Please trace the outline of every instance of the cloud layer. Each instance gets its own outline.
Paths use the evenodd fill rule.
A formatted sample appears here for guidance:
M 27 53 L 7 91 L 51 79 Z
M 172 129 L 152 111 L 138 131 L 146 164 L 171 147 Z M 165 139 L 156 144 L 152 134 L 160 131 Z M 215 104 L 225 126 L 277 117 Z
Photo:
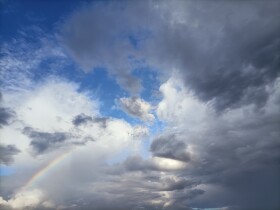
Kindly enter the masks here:
M 75 14 L 66 22 L 62 32 L 62 39 L 72 55 L 87 70 L 91 70 L 95 67 L 106 66 L 112 74 L 116 75 L 119 82 L 124 88 L 135 94 L 140 91 L 139 84 L 132 75 L 133 70 L 137 67 L 137 61 L 144 60 L 146 64 L 151 66 L 169 75 L 171 70 L 175 68 L 183 79 L 184 84 L 193 90 L 202 101 L 211 101 L 219 111 L 229 107 L 252 103 L 262 106 L 268 96 L 264 89 L 265 85 L 275 80 L 279 72 L 279 58 L 278 53 L 279 43 L 279 16 L 277 8 L 280 7 L 279 2 L 272 2 L 268 4 L 261 2 L 224 2 L 220 4 L 213 2 L 206 2 L 200 3 L 193 1 L 164 1 L 160 3 L 151 1 L 145 1 L 137 4 L 130 2 L 99 4 L 85 8 Z M 143 18 L 135 18 L 140 14 Z
M 1 175 L 0 208 L 10 209 L 43 210 L 63 209 L 86 210 L 94 209 L 115 210 L 131 209 L 194 210 L 198 209 L 243 210 L 277 210 L 280 206 L 280 141 L 280 112 L 279 107 L 280 97 L 279 52 L 280 36 L 279 11 L 280 5 L 279 1 L 263 2 L 215 2 L 175 1 L 142 1 L 136 2 L 124 1 L 92 2 L 77 6 L 76 10 L 55 23 L 56 27 L 49 35 L 38 29 L 30 41 L 27 34 L 21 31 L 22 38 L 4 42 L 0 49 L 3 55 L 0 59 L 1 70 L 0 121 L 1 134 L 0 155 L 0 170 L 13 169 L 12 173 L 6 176 Z M 98 95 L 98 89 L 103 89 L 108 77 L 122 88 L 115 95 L 109 94 L 111 86 Z M 93 81 L 100 82 L 95 87 Z

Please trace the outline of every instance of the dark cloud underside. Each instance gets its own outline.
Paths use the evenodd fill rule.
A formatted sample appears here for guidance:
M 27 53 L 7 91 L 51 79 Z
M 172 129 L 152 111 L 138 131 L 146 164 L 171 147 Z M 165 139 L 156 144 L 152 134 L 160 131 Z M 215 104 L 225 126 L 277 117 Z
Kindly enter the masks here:
M 23 134 L 27 135 L 31 140 L 30 145 L 32 148 L 35 154 L 38 155 L 42 154 L 52 149 L 54 149 L 58 147 L 64 142 L 67 140 L 68 135 L 67 133 L 59 132 L 50 133 L 48 132 L 40 132 L 33 129 L 29 127 L 25 127 L 23 131 Z
M 14 145 L 4 145 L 0 144 L 0 164 L 4 164 L 7 165 L 11 164 L 14 160 L 14 156 L 18 154 L 21 151 Z

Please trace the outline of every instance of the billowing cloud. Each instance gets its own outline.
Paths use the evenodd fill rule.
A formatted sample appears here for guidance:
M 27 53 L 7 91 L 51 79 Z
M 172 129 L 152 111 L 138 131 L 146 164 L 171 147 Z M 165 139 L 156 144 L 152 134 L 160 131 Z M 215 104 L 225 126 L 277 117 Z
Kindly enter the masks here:
M 216 202 L 224 202 L 228 203 L 230 209 L 260 209 L 264 208 L 275 209 L 279 206 L 279 199 L 275 196 L 266 196 L 272 191 L 279 196 L 279 188 L 272 185 L 278 181 L 279 171 L 276 173 L 279 163 L 279 134 L 278 128 L 280 124 L 279 117 L 279 112 L 276 106 L 279 96 L 279 79 L 268 88 L 269 96 L 268 100 L 261 111 L 256 109 L 257 105 L 247 105 L 240 108 L 233 109 L 222 114 L 215 114 L 212 106 L 205 104 L 194 97 L 179 83 L 173 79 L 163 84 L 161 88 L 163 95 L 163 99 L 159 104 L 157 112 L 168 122 L 174 127 L 169 129 L 169 131 L 154 140 L 151 146 L 151 150 L 155 156 L 163 156 L 171 158 L 177 157 L 181 157 L 182 154 L 186 155 L 189 149 L 190 158 L 187 163 L 186 170 L 177 174 L 181 177 L 200 180 L 201 184 L 201 190 L 206 191 L 188 204 L 192 206 L 198 206 L 202 208 L 213 205 Z M 194 104 L 198 104 L 198 108 L 195 113 L 198 121 L 193 125 L 189 125 L 189 116 L 193 115 L 194 110 L 189 108 Z M 179 198 L 174 200 L 181 205 L 186 201 Z M 246 194 L 252 201 L 242 199 Z M 174 108 L 179 104 L 181 109 Z M 216 194 L 216 197 L 211 196 L 211 193 Z M 266 201 L 262 200 L 261 197 L 265 197 Z M 183 93 L 185 97 L 177 97 L 182 95 Z M 191 103 L 183 103 L 188 100 Z M 179 100 L 172 100 L 175 98 Z
M 215 106 L 217 110 L 223 110 L 229 107 L 235 107 L 245 104 L 253 103 L 262 106 L 269 97 L 264 87 L 275 79 L 279 73 L 279 58 L 277 49 L 279 48 L 279 18 L 278 10 L 280 6 L 279 2 L 272 2 L 268 4 L 261 2 L 224 2 L 220 4 L 209 2 L 198 3 L 194 1 L 167 1 L 159 2 L 147 1 L 135 4 L 128 2 L 119 3 L 97 4 L 76 12 L 70 19 L 66 21 L 62 31 L 62 40 L 73 56 L 84 68 L 90 70 L 98 66 L 107 66 L 110 72 L 116 75 L 120 84 L 132 93 L 139 91 L 139 82 L 136 82 L 131 73 L 135 67 L 131 64 L 131 60 L 144 60 L 146 64 L 158 69 L 168 76 L 174 72 L 170 70 L 176 68 L 185 85 L 191 89 L 203 101 L 211 101 Z M 131 41 L 131 36 L 136 40 L 137 49 Z M 137 18 L 141 13 L 142 19 Z M 238 14 L 233 11 L 239 10 Z
M 0 197 L 0 207 L 1 207 L 8 210 L 11 209 L 37 209 L 37 207 L 41 209 L 52 209 L 53 207 L 52 203 L 46 200 L 43 199 L 45 199 L 43 193 L 39 190 L 38 189 L 34 189 L 34 190 L 23 192 L 16 194 L 15 197 L 7 201 Z
M 21 170 L 5 180 L 5 184 L 1 188 L 1 192 L 7 193 L 11 191 L 15 191 L 14 195 L 8 199 L 5 193 L 1 200 L 1 205 L 8 208 L 15 209 L 22 209 L 26 208 L 37 209 L 46 209 L 69 208 L 76 205 L 79 210 L 80 204 L 76 202 L 76 198 L 72 201 L 61 202 L 64 197 L 78 196 L 71 193 L 73 192 L 72 187 L 78 188 L 78 186 L 90 186 L 101 182 L 94 179 L 98 177 L 106 182 L 107 178 L 107 174 L 103 172 L 107 166 L 107 162 L 125 152 L 129 155 L 139 150 L 141 142 L 137 140 L 147 136 L 149 132 L 148 129 L 141 125 L 137 125 L 133 126 L 124 120 L 113 118 L 106 118 L 99 114 L 97 102 L 91 99 L 86 93 L 78 91 L 78 85 L 59 78 L 50 77 L 41 83 L 37 83 L 32 89 L 24 86 L 20 87 L 17 91 L 3 92 L 5 98 L 4 105 L 10 104 L 11 108 L 17 110 L 17 116 L 15 122 L 5 127 L 1 130 L 1 137 L 3 137 L 3 143 L 14 143 L 22 151 L 14 163 L 14 168 L 28 168 L 29 173 Z M 67 166 L 59 168 L 55 170 L 50 170 L 53 176 L 47 176 L 44 182 L 39 181 L 32 183 L 29 187 L 21 188 L 29 177 L 45 167 L 52 161 L 56 159 L 67 151 L 69 153 L 67 161 L 71 160 L 71 167 Z M 9 146 L 0 154 L 5 156 L 4 161 L 12 161 L 12 156 L 19 152 L 14 146 Z M 85 197 L 87 205 L 91 205 L 90 200 L 86 197 L 95 195 L 96 191 L 93 188 L 90 192 L 88 188 L 79 192 Z M 31 194 L 27 194 L 34 189 L 38 189 Z M 68 187 L 58 188 L 61 184 Z M 84 175 L 81 182 L 81 174 L 85 174 Z M 89 170 L 89 164 L 93 170 Z M 56 177 L 56 182 L 52 177 Z M 42 107 L 45 107 L 42 113 Z M 101 208 L 104 205 L 100 203 Z M 9 153 L 6 152 L 8 147 Z M 47 108 L 44 104 L 48 104 Z M 104 197 L 106 193 L 104 190 Z
M 132 97 L 134 98 L 120 98 L 119 103 L 120 103 L 120 107 L 128 114 L 134 117 L 140 118 L 141 120 L 148 121 L 152 121 L 155 119 L 154 115 L 150 113 L 152 108 L 150 104 L 142 99 L 140 98 Z
M 229 107 L 233 107 L 251 103 L 263 105 L 267 99 L 268 94 L 265 90 L 265 86 L 274 80 L 279 74 L 279 57 L 276 49 L 279 48 L 279 15 L 276 8 L 280 7 L 279 2 L 274 2 L 268 5 L 263 2 L 254 3 L 252 2 L 224 2 L 220 4 L 216 4 L 216 2 L 204 2 L 198 3 L 194 1 L 188 1 L 184 2 L 178 1 L 167 2 L 156 4 L 156 10 L 161 14 L 162 25 L 156 28 L 155 33 L 156 34 L 151 47 L 147 43 L 147 47 L 152 53 L 150 58 L 154 64 L 160 66 L 167 71 L 175 67 L 181 78 L 183 78 L 184 84 L 192 90 L 203 101 L 211 101 L 215 106 L 217 110 L 223 110 Z M 233 11 L 239 10 L 238 14 Z
M 53 23 L 48 35 L 36 27 L 38 32 L 30 31 L 30 36 L 22 29 L 12 41 L 5 40 L 1 48 L 1 99 L 0 118 L 1 134 L 0 157 L 3 170 L 13 169 L 13 173 L 1 177 L 0 208 L 15 210 L 43 210 L 66 209 L 82 210 L 101 209 L 109 210 L 138 209 L 186 210 L 203 209 L 240 210 L 278 210 L 280 206 L 279 138 L 280 116 L 279 37 L 280 27 L 279 2 L 227 1 L 219 2 L 175 1 L 141 1 L 137 2 L 123 1 L 93 2 L 69 6 L 75 10 Z M 106 82 L 113 80 L 123 89 L 110 92 L 114 85 Z M 139 120 L 123 118 L 123 112 Z
M 187 150 L 187 146 L 185 142 L 178 139 L 175 135 L 176 134 L 171 134 L 173 135 L 160 137 L 154 140 L 151 146 L 151 150 L 154 155 L 157 156 L 167 158 L 184 161 L 188 161 L 191 159 L 190 154 Z

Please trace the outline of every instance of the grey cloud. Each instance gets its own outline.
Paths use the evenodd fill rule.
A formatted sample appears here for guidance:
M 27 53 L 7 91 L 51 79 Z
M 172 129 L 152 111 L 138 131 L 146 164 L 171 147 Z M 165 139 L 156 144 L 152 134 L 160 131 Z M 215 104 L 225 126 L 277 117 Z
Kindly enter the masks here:
M 175 68 L 179 77 L 184 80 L 184 85 L 204 102 L 211 102 L 217 111 L 224 111 L 208 122 L 203 122 L 203 129 L 194 131 L 184 126 L 183 122 L 175 129 L 167 126 L 167 131 L 152 141 L 150 150 L 153 156 L 185 161 L 187 165 L 186 169 L 174 171 L 161 170 L 150 161 L 139 157 L 129 157 L 122 163 L 111 166 L 99 160 L 101 166 L 92 166 L 93 170 L 89 170 L 89 164 L 79 164 L 79 170 L 74 171 L 70 180 L 63 190 L 55 188 L 53 197 L 58 197 L 74 209 L 112 209 L 174 209 L 211 208 L 226 206 L 230 209 L 247 210 L 278 210 L 280 205 L 279 172 L 280 159 L 279 130 L 280 125 L 279 106 L 279 96 L 274 102 L 274 108 L 267 105 L 273 93 L 267 90 L 279 76 L 279 2 L 243 1 L 200 2 L 196 1 L 145 1 L 141 3 L 106 3 L 77 12 L 62 28 L 62 40 L 69 52 L 80 65 L 87 71 L 99 66 L 107 67 L 111 76 L 115 76 L 119 84 L 134 94 L 140 91 L 140 82 L 132 76 L 133 65 L 127 57 L 144 58 L 146 63 L 169 77 Z M 41 132 L 26 128 L 25 133 L 32 141 L 31 146 L 38 152 L 44 152 L 66 143 L 66 133 L 55 133 Z M 92 123 L 100 123 L 106 127 L 106 118 L 96 118 L 82 114 L 73 118 L 73 125 L 78 127 Z M 138 35 L 137 31 L 148 31 L 151 35 L 141 41 L 139 49 L 134 49 L 127 39 L 128 34 Z M 225 114 L 229 114 L 238 107 L 242 108 L 240 112 L 226 120 L 222 119 Z M 135 116 L 141 116 L 138 109 L 126 111 Z M 78 191 L 83 188 L 82 184 L 86 185 L 85 189 L 93 193 Z M 251 108 L 245 105 L 256 105 L 257 109 Z M 65 193 L 71 197 L 67 201 Z M 87 179 L 80 179 L 81 175 Z M 170 177 L 177 177 L 173 181 Z M 73 178 L 78 176 L 78 181 Z
M 155 170 L 155 168 L 153 164 L 151 162 L 143 160 L 140 156 L 133 156 L 135 157 L 130 157 L 126 159 L 124 163 L 123 163 L 126 169 L 126 170 L 131 171 L 146 171 Z
M 93 117 L 93 122 L 96 123 L 100 124 L 104 129 L 107 125 L 107 123 L 109 119 L 105 117 L 95 117 L 94 119 Z
M 20 150 L 14 145 L 4 145 L 0 144 L 0 164 L 4 164 L 7 165 L 11 164 L 14 160 L 14 156 L 18 154 L 19 152 L 20 154 Z
M 206 192 L 197 197 L 193 197 L 191 201 L 187 201 L 187 197 L 174 196 L 174 205 L 184 205 L 203 208 L 229 206 L 228 209 L 238 209 L 242 210 L 249 209 L 264 209 L 275 210 L 279 208 L 280 204 L 280 190 L 278 186 L 280 182 L 280 148 L 279 137 L 280 117 L 279 109 L 275 106 L 278 102 L 279 98 L 279 94 L 275 92 L 273 93 L 269 91 L 270 95 L 269 101 L 275 105 L 266 103 L 263 110 L 254 111 L 254 107 L 243 107 L 238 114 L 242 113 L 237 121 L 233 115 L 226 120 L 222 119 L 223 115 L 218 115 L 203 128 L 198 133 L 187 128 L 181 127 L 178 135 L 178 129 L 173 130 L 174 134 L 168 132 L 153 140 L 151 147 L 151 151 L 155 156 L 172 157 L 176 157 L 184 151 L 185 145 L 192 145 L 193 152 L 192 157 L 187 163 L 186 169 L 182 171 L 174 172 L 178 177 L 192 180 L 195 179 L 200 181 L 201 185 L 211 186 L 210 189 L 200 189 Z M 178 139 L 184 142 L 178 144 Z
M 5 125 L 8 125 L 10 119 L 11 119 L 15 116 L 15 112 L 9 108 L 1 107 L 0 108 L 0 128 Z M 0 103 L 4 102 L 3 101 L 3 97 L 1 91 L 0 93 Z
M 112 172 L 112 167 L 109 168 L 110 173 L 106 173 L 107 180 L 104 185 L 101 191 L 104 191 L 108 193 L 112 193 L 117 192 L 122 195 L 120 199 L 124 198 L 123 199 L 123 204 L 118 204 L 124 206 L 128 205 L 137 209 L 141 207 L 144 209 L 177 209 L 176 207 L 180 205 L 168 205 L 165 207 L 164 203 L 170 203 L 174 196 L 175 201 L 175 193 L 179 198 L 179 194 L 184 194 L 185 199 L 192 199 L 200 194 L 198 193 L 195 195 L 194 191 L 198 191 L 194 188 L 200 183 L 197 180 L 193 179 L 186 180 L 188 179 L 178 177 L 171 173 L 171 174 L 168 173 L 164 175 L 161 170 L 156 171 L 143 169 L 143 160 L 140 158 L 131 157 L 123 163 L 115 166 L 116 167 Z M 172 198 L 166 198 L 163 193 L 168 193 Z M 187 206 L 189 205 L 184 205 L 184 209 L 192 209 Z M 123 170 L 122 166 L 125 166 L 125 169 Z M 130 167 L 127 168 L 128 162 Z M 135 168 L 131 168 L 134 164 Z
M 125 1 L 120 3 L 97 4 L 77 12 L 64 25 L 61 38 L 65 45 L 76 60 L 87 69 L 91 69 L 95 66 L 103 66 L 108 67 L 110 74 L 117 76 L 117 81 L 133 94 L 140 92 L 140 82 L 131 75 L 132 71 L 136 66 L 127 58 L 132 57 L 136 60 L 145 60 L 144 65 L 159 69 L 159 73 L 163 73 L 168 76 L 173 73 L 172 69 L 176 69 L 177 73 L 184 81 L 186 86 L 193 90 L 202 101 L 210 101 L 218 111 L 233 107 L 238 107 L 244 104 L 255 103 L 261 107 L 269 96 L 264 90 L 266 85 L 274 81 L 279 73 L 280 66 L 279 57 L 280 32 L 279 13 L 280 4 L 277 0 L 268 3 L 260 1 L 256 2 L 250 1 L 239 2 L 233 1 L 214 2 L 178 1 L 165 1 L 157 2 L 153 1 L 133 2 Z M 140 47 L 136 50 L 129 40 L 129 36 L 134 36 L 139 42 Z M 146 32 L 151 35 L 142 38 Z M 257 91 L 259 97 L 255 97 Z
M 111 76 L 116 77 L 118 83 L 132 94 L 138 94 L 141 89 L 141 84 L 138 79 L 131 74 L 133 64 L 128 57 L 133 57 L 136 52 L 132 45 L 130 43 L 128 38 L 131 32 L 137 31 L 137 27 L 133 26 L 135 22 L 139 22 L 135 15 L 139 14 L 139 7 L 144 3 L 136 2 L 132 4 L 127 2 L 111 2 L 107 4 L 99 2 L 93 5 L 88 5 L 88 7 L 76 12 L 69 20 L 65 22 L 62 28 L 60 37 L 63 43 L 69 52 L 85 71 L 90 71 L 97 67 L 103 66 L 107 68 Z M 133 13 L 134 18 L 130 18 Z M 124 7 L 127 12 L 123 11 Z
M 204 190 L 198 189 L 185 189 L 187 190 L 179 191 L 175 191 L 171 196 L 171 205 L 166 209 L 176 209 L 181 210 L 188 209 L 192 210 L 198 208 L 195 208 L 189 207 L 192 200 L 204 194 Z
M 279 58 L 279 38 L 280 26 L 279 21 L 280 17 L 278 11 L 280 7 L 279 2 L 270 2 L 270 5 L 263 2 L 219 2 L 200 2 L 188 1 L 179 3 L 175 1 L 168 2 L 164 5 L 158 4 L 165 16 L 166 26 L 159 30 L 156 37 L 162 37 L 154 40 L 155 49 L 151 49 L 155 56 L 150 58 L 157 64 L 162 66 L 168 70 L 170 63 L 178 68 L 179 74 L 184 80 L 186 85 L 192 90 L 204 101 L 212 101 L 217 110 L 223 110 L 229 107 L 235 107 L 245 103 L 254 103 L 262 105 L 267 98 L 267 93 L 262 92 L 261 101 L 258 97 L 254 97 L 254 91 L 249 91 L 264 89 L 266 85 L 275 80 L 279 74 L 280 65 Z M 172 14 L 180 20 L 169 25 L 172 20 Z M 166 8 L 178 8 L 177 13 Z M 244 96 L 249 100 L 243 101 Z M 238 15 L 235 11 L 239 10 Z
M 78 126 L 84 124 L 88 122 L 91 122 L 93 120 L 92 117 L 86 115 L 82 113 L 83 114 L 78 115 L 73 119 L 72 123 L 76 126 Z
M 119 102 L 120 106 L 123 110 L 125 112 L 130 115 L 134 117 L 140 118 L 142 120 L 146 121 L 150 121 L 154 120 L 154 118 L 153 114 L 150 113 L 152 108 L 150 104 L 142 99 L 137 97 L 134 97 L 130 98 L 120 98 Z
M 89 123 L 96 123 L 100 124 L 104 129 L 107 125 L 107 123 L 109 119 L 104 117 L 93 117 L 86 115 L 83 113 L 80 114 L 74 117 L 74 119 L 72 121 L 73 125 L 78 126 L 83 125 Z
M 8 125 L 10 119 L 15 116 L 15 112 L 8 108 L 0 107 L 0 127 L 5 126 L 3 125 Z
M 68 133 L 60 132 L 48 133 L 50 132 L 43 132 L 37 131 L 29 127 L 25 127 L 23 130 L 23 134 L 27 135 L 32 141 L 30 142 L 30 146 L 31 146 L 36 156 L 44 153 L 48 151 L 56 148 L 61 146 L 67 139 L 69 136 L 69 134 Z
M 164 182 L 163 186 L 161 190 L 164 191 L 169 191 L 182 190 L 186 188 L 192 188 L 198 185 L 199 183 L 198 181 L 194 180 L 188 180 L 183 178 L 179 178 L 175 179 L 173 177 L 169 177 L 165 179 Z M 193 197 L 191 196 L 189 195 L 189 197 Z
M 85 145 L 89 142 L 92 142 L 96 140 L 90 136 L 87 136 L 83 138 L 82 141 L 73 141 L 72 144 L 77 145 Z
M 31 140 L 30 145 L 34 154 L 34 155 L 38 155 L 46 153 L 57 149 L 61 147 L 72 146 L 83 146 L 87 144 L 89 142 L 91 142 L 96 141 L 90 136 L 88 136 L 82 137 L 78 135 L 75 135 L 75 133 L 67 132 L 43 132 L 35 130 L 34 129 L 29 127 L 25 127 L 23 130 L 23 134 L 27 135 Z M 83 123 L 86 121 L 81 121 L 80 122 L 81 118 L 79 118 L 76 123 Z
M 170 134 L 172 135 L 163 136 L 156 139 L 152 142 L 151 147 L 151 152 L 156 156 L 178 160 L 185 161 L 187 162 L 191 160 L 191 158 L 190 154 L 187 150 L 187 144 L 177 138 L 176 134 Z

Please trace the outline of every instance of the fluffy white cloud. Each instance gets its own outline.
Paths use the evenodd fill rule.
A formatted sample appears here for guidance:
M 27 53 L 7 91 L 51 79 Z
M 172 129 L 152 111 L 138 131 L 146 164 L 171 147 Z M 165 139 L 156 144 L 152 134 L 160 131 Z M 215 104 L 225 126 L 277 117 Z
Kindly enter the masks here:
M 182 81 L 175 77 L 171 77 L 171 78 L 160 86 L 160 92 L 162 93 L 163 99 L 159 103 L 156 110 L 157 115 L 160 119 L 169 123 L 173 126 L 178 127 L 184 127 L 185 129 L 201 131 L 205 125 L 212 118 L 213 112 L 210 105 L 202 102 L 194 95 L 192 91 L 188 90 L 183 84 Z
M 31 87 L 22 87 L 16 91 L 3 92 L 4 105 L 9 107 L 16 112 L 15 120 L 8 126 L 4 126 L 1 132 L 1 141 L 5 144 L 16 145 L 21 152 L 15 157 L 15 161 L 13 167 L 17 170 L 3 186 L 7 190 L 11 190 L 12 185 L 8 185 L 17 178 L 19 186 L 24 185 L 29 178 L 48 164 L 48 162 L 66 151 L 71 151 L 64 164 L 66 166 L 52 171 L 45 177 L 43 181 L 38 180 L 35 185 L 31 185 L 23 191 L 16 193 L 14 197 L 6 201 L 2 199 L 2 203 L 11 207 L 20 209 L 29 206 L 36 206 L 41 205 L 44 200 L 39 192 L 29 193 L 29 191 L 36 187 L 45 191 L 48 198 L 52 198 L 54 202 L 60 204 L 60 195 L 70 192 L 68 186 L 75 187 L 93 182 L 96 177 L 102 177 L 103 173 L 97 171 L 102 169 L 108 160 L 112 159 L 115 156 L 121 154 L 125 151 L 127 155 L 139 151 L 141 141 L 135 141 L 142 138 L 148 134 L 148 128 L 139 125 L 133 126 L 124 120 L 112 118 L 107 118 L 100 116 L 98 109 L 98 102 L 91 97 L 89 93 L 78 91 L 79 85 L 62 79 L 51 77 L 42 82 Z M 88 122 L 79 124 L 75 124 L 73 120 L 82 115 L 92 120 Z M 65 187 L 60 187 L 56 181 L 57 179 Z M 78 173 L 84 173 L 84 180 L 79 176 Z M 34 154 L 34 150 L 40 152 Z M 95 169 L 90 171 L 89 167 Z M 63 175 L 68 178 L 62 178 Z
M 19 209 L 19 210 L 23 209 L 34 208 L 40 205 L 43 207 L 53 207 L 52 203 L 46 200 L 45 199 L 43 194 L 40 190 L 36 189 L 33 189 L 33 190 L 21 192 L 17 193 L 14 197 L 6 201 L 1 196 L 0 199 L 0 207 L 7 208 Z

